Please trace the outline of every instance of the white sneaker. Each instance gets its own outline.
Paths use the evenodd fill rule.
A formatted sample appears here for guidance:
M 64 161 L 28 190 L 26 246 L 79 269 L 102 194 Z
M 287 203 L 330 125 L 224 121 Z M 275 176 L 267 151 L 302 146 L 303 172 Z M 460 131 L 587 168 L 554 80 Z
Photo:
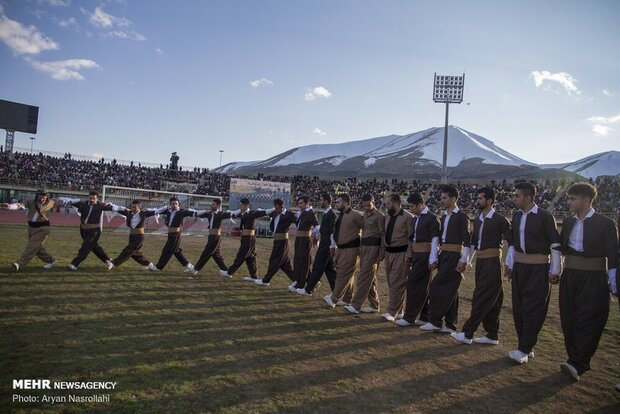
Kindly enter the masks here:
M 297 284 L 297 281 L 292 282 L 289 286 L 290 287 L 296 288 Z
M 335 304 L 334 304 L 331 298 L 331 295 L 327 295 L 323 297 L 323 299 L 327 305 L 331 308 L 333 308 L 337 305 Z
M 307 292 L 305 288 L 298 288 L 294 290 L 296 293 L 303 296 L 307 296 L 311 297 L 312 295 L 312 294 Z
M 344 300 L 339 300 L 336 304 L 336 306 L 346 306 L 350 305 L 349 303 L 342 301 Z
M 51 269 L 57 262 L 55 259 L 53 262 L 47 263 L 42 267 L 45 269 Z
M 354 314 L 358 314 L 360 313 L 356 308 L 351 305 L 346 305 L 348 306 L 344 306 L 344 309 L 348 311 L 349 313 Z
M 291 285 L 288 287 L 288 291 L 292 293 L 296 293 L 296 289 L 295 286 Z
M 254 283 L 257 282 L 255 281 L 260 279 L 250 277 L 250 276 L 246 277 L 243 277 L 242 280 L 245 281 L 246 281 Z
M 404 312 L 400 312 L 401 313 L 397 313 L 395 316 L 396 319 L 402 319 L 404 316 Z
M 114 265 L 110 260 L 106 260 L 106 262 L 105 262 L 107 270 L 110 271 L 114 266 Z
M 398 319 L 394 322 L 398 325 L 402 327 L 407 327 L 412 325 L 412 324 L 404 319 L 400 318 L 402 319 Z
M 443 326 L 437 331 L 440 333 L 448 333 L 450 334 L 455 333 L 455 330 L 454 330 L 450 328 L 445 325 L 441 325 Z
M 147 264 L 149 265 L 143 266 L 144 271 L 145 270 L 149 270 L 151 266 L 154 266 L 154 264 L 152 263 Z
M 17 263 L 13 263 L 12 266 L 13 270 L 17 272 L 18 271 L 20 270 L 20 265 Z
M 365 313 L 379 313 L 379 309 L 369 306 L 365 307 L 362 307 L 360 310 L 360 312 Z
M 514 351 L 510 351 L 508 355 L 510 359 L 520 364 L 523 364 L 528 362 L 528 354 L 523 353 L 519 350 L 512 350 Z
M 152 263 L 150 263 L 148 267 L 148 268 L 150 271 L 159 272 L 160 270 L 160 269 L 156 267 L 157 266 Z
M 392 322 L 396 321 L 395 320 L 394 316 L 393 316 L 388 312 L 385 313 L 380 316 L 387 321 Z
M 472 341 L 474 340 L 466 338 L 464 333 L 462 332 L 458 333 L 454 332 L 450 334 L 451 338 L 459 342 L 470 345 L 474 342 Z
M 415 320 L 414 325 L 419 327 L 424 325 L 430 322 L 427 321 L 421 320 Z
M 497 345 L 499 344 L 499 340 L 494 340 L 489 338 L 485 336 L 481 337 L 478 337 L 473 339 L 473 342 L 480 344 Z
M 232 278 L 232 275 L 228 274 L 228 272 L 223 270 L 219 270 L 218 275 L 224 278 Z
M 573 378 L 575 381 L 579 381 L 580 377 L 576 368 L 570 364 L 568 363 L 562 363 L 561 365 L 560 363 L 561 372 L 562 372 Z
M 261 286 L 269 286 L 269 283 L 266 283 L 261 280 L 263 279 L 257 279 L 254 281 L 256 285 Z
M 67 269 L 68 268 L 73 271 L 77 271 L 79 269 L 76 266 L 70 263 L 71 264 L 67 265 Z
M 443 328 L 439 327 L 438 327 L 429 322 L 421 326 L 420 327 L 421 330 L 426 331 L 432 332 L 435 331 L 439 331 Z
M 534 351 L 532 351 L 528 354 L 528 358 L 534 358 L 535 356 Z
M 198 273 L 196 272 L 193 264 L 191 263 L 189 263 L 185 266 L 184 271 L 184 272 L 188 272 L 194 274 Z

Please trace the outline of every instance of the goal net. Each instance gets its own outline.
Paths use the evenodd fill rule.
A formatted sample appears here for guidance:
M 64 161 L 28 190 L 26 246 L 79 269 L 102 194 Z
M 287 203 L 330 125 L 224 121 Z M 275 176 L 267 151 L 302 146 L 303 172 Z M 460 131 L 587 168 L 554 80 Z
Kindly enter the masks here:
M 174 196 L 179 199 L 181 208 L 189 208 L 197 210 L 211 210 L 211 204 L 213 200 L 223 198 L 218 196 L 203 195 L 182 193 L 139 188 L 134 188 L 104 185 L 101 196 L 103 202 L 108 202 L 129 208 L 134 200 L 140 200 L 142 209 L 163 207 L 169 205 L 169 199 Z M 206 219 L 195 219 L 188 217 L 183 220 L 182 233 L 197 235 L 206 235 L 208 231 L 208 223 Z M 107 212 L 102 218 L 104 227 L 111 228 L 119 232 L 129 232 L 124 216 L 111 212 Z M 147 219 L 144 226 L 146 231 L 156 234 L 168 233 L 165 224 L 165 219 L 154 216 Z M 228 220 L 222 223 L 222 231 L 228 234 L 235 224 Z

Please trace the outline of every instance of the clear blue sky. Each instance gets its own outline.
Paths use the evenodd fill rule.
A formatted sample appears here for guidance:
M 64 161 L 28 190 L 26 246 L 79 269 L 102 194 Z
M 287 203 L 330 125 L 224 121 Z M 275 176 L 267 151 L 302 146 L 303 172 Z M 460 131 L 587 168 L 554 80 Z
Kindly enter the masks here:
M 219 166 L 219 148 L 224 150 L 224 162 L 263 159 L 298 145 L 336 142 L 413 132 L 443 124 L 444 107 L 431 101 L 433 73 L 466 75 L 464 104 L 451 106 L 451 123 L 491 139 L 499 146 L 531 162 L 546 163 L 573 161 L 596 152 L 620 148 L 620 1 L 337 1 L 156 1 L 0 0 L 0 98 L 40 106 L 39 130 L 35 147 L 54 151 L 166 163 L 172 151 L 179 152 L 181 165 Z M 16 133 L 16 146 L 30 147 L 29 134 Z

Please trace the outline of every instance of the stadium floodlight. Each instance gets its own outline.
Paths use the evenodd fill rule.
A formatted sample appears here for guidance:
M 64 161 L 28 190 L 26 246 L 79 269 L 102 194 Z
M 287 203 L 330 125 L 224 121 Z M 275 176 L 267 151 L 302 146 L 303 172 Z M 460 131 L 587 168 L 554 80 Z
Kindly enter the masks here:
M 224 151 L 225 150 L 220 149 L 219 151 L 220 155 L 220 161 L 219 165 L 221 168 L 222 164 L 222 155 Z
M 32 154 L 33 150 L 33 144 L 35 139 L 36 141 L 36 137 L 32 137 L 32 135 L 29 139 L 31 140 L 31 149 L 30 151 Z
M 447 184 L 447 160 L 448 138 L 448 129 L 449 107 L 449 103 L 461 104 L 463 99 L 464 81 L 465 73 L 461 76 L 456 76 L 438 75 L 435 72 L 434 77 L 433 99 L 435 103 L 445 103 L 446 107 L 445 114 L 444 143 L 443 152 L 442 177 L 442 183 Z

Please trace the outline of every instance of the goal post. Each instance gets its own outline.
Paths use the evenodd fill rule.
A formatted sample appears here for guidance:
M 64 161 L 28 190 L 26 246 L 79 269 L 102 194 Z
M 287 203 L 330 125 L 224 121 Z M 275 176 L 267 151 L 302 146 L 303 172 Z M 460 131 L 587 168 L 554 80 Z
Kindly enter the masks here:
M 218 200 L 222 201 L 222 197 L 218 196 L 204 195 L 165 191 L 141 188 L 135 188 L 105 185 L 102 190 L 102 201 L 129 208 L 129 207 L 134 200 L 140 200 L 142 209 L 163 207 L 169 204 L 169 199 L 174 196 L 178 198 L 180 203 L 181 208 L 189 208 L 197 210 L 211 210 L 211 204 L 213 200 Z M 208 233 L 208 223 L 200 219 L 195 220 L 191 218 L 187 218 L 183 221 L 182 228 L 182 232 L 199 235 L 203 235 Z M 124 217 L 118 215 L 111 212 L 107 212 L 102 217 L 102 226 L 106 226 L 120 232 L 128 232 Z M 167 233 L 164 221 L 151 217 L 145 223 L 145 229 L 153 231 L 155 233 Z M 229 230 L 222 225 L 224 231 Z

